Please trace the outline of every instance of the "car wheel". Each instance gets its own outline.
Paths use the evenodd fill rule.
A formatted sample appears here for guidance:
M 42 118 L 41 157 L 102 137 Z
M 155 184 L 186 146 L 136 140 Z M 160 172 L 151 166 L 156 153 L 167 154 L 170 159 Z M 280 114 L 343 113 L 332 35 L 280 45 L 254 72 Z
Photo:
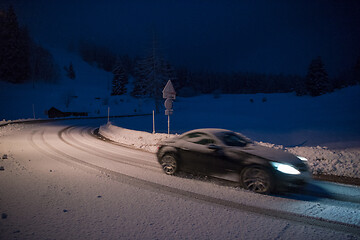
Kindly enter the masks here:
M 160 163 L 162 167 L 164 172 L 168 175 L 174 175 L 176 173 L 178 168 L 178 164 L 176 159 L 173 155 L 167 154 L 161 158 L 161 162 Z
M 268 194 L 273 190 L 274 184 L 272 178 L 272 177 L 268 172 L 268 171 L 260 167 L 247 167 L 242 171 L 241 176 L 241 182 L 244 188 L 246 189 L 257 193 Z

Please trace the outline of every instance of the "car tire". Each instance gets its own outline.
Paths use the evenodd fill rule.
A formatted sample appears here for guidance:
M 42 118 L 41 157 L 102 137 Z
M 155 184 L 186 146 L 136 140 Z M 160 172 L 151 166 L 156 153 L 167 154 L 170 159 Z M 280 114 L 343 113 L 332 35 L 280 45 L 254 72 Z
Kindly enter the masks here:
M 171 154 L 165 154 L 161 159 L 160 163 L 164 172 L 168 175 L 173 175 L 177 172 L 178 168 L 178 163 L 175 157 Z
M 250 166 L 252 167 L 247 167 L 242 171 L 240 176 L 241 180 L 240 180 L 243 187 L 248 190 L 258 193 L 264 194 L 268 194 L 274 190 L 274 183 L 273 178 L 269 171 L 259 166 Z

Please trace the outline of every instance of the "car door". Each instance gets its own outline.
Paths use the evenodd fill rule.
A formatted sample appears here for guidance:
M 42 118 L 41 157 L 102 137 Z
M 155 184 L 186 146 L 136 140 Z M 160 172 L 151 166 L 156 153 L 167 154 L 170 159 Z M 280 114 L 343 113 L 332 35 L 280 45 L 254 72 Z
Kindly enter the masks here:
M 243 162 L 249 157 L 247 153 L 241 151 L 251 142 L 240 135 L 232 132 L 224 132 L 218 135 L 219 138 L 224 144 L 221 149 L 224 156 L 220 159 L 216 159 L 212 162 L 213 168 L 218 170 L 218 173 L 238 172 L 241 168 L 244 163 Z
M 233 147 L 225 146 L 224 146 L 220 148 L 222 152 L 221 153 L 221 158 L 219 158 L 213 159 L 212 164 L 212 168 L 214 173 L 217 174 L 224 174 L 234 172 L 238 172 L 241 167 L 242 163 L 241 163 L 243 155 Z
M 184 168 L 190 170 L 207 174 L 208 173 L 212 172 L 213 162 L 216 159 L 220 157 L 219 153 L 213 149 L 209 148 L 209 145 L 214 143 L 215 141 L 210 135 L 200 132 L 193 132 L 183 137 L 180 148 L 180 152 L 183 165 Z

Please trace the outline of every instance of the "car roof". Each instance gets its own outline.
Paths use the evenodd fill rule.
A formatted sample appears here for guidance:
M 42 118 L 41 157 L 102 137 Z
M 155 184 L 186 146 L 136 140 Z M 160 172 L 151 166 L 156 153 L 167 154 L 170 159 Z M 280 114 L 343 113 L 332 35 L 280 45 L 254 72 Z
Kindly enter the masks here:
M 232 130 L 217 128 L 203 128 L 199 129 L 195 129 L 184 133 L 180 136 L 183 136 L 190 133 L 199 132 L 206 133 L 215 136 L 217 138 L 219 138 L 219 133 L 226 133 L 226 132 L 230 133 L 234 133 L 241 136 L 246 139 L 250 142 L 252 142 L 252 140 L 246 136 L 241 133 L 232 131 Z
M 207 133 L 213 135 L 216 133 L 223 132 L 233 132 L 233 131 L 225 129 L 217 128 L 202 128 L 200 129 L 195 129 L 184 133 L 183 135 L 184 135 L 195 132 L 200 132 Z

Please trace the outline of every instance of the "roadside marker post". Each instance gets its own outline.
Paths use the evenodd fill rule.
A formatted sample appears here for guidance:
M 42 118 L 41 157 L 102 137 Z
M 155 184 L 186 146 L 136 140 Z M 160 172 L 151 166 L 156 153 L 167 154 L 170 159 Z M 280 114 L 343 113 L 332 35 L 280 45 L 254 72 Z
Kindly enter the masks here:
M 33 103 L 32 105 L 33 115 L 33 119 L 36 119 L 35 112 L 35 107 Z
M 155 118 L 154 114 L 155 116 L 154 109 L 152 113 L 153 113 L 153 134 L 155 134 Z

